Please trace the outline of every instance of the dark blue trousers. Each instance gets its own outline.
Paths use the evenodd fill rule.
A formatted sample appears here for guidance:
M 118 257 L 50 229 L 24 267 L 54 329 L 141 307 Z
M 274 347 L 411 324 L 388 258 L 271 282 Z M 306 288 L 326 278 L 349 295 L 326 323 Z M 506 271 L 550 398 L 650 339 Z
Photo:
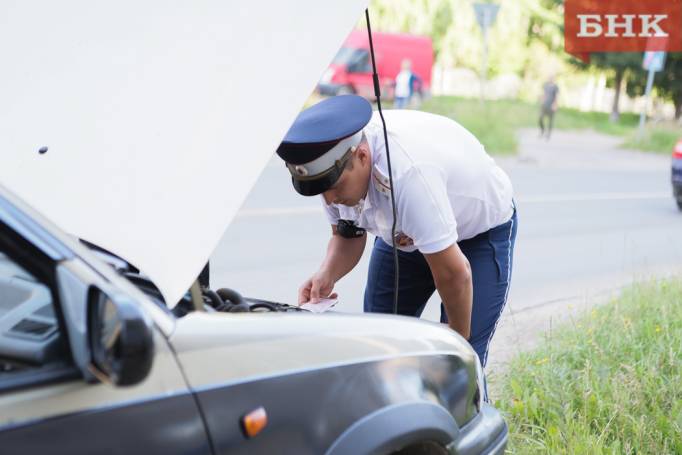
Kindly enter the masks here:
M 473 300 L 470 343 L 479 356 L 482 364 L 486 364 L 489 344 L 507 300 L 512 271 L 513 253 L 517 230 L 517 216 L 515 211 L 510 221 L 472 238 L 457 243 L 469 262 L 472 270 Z M 432 294 L 436 289 L 430 269 L 423 255 L 417 251 L 409 253 L 398 251 L 400 280 L 399 287 L 398 314 L 419 317 Z M 392 313 L 393 309 L 394 281 L 395 271 L 392 247 L 377 237 L 374 245 L 369 267 L 367 284 L 364 297 L 364 308 L 365 312 Z M 441 322 L 448 322 L 444 308 L 441 303 Z

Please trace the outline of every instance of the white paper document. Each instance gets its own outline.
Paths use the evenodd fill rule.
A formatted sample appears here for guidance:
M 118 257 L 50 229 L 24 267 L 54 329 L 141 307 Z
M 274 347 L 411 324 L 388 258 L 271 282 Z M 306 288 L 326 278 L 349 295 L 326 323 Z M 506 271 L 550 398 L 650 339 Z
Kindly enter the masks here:
M 320 299 L 319 303 L 312 303 L 310 302 L 302 304 L 300 307 L 314 313 L 321 313 L 325 312 L 329 310 L 337 304 L 338 300 L 336 299 Z

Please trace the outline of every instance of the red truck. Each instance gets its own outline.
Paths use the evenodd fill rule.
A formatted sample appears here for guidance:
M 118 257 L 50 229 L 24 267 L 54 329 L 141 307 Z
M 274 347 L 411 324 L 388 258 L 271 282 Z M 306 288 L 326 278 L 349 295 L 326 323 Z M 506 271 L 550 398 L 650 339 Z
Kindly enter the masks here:
M 382 93 L 382 98 L 392 99 L 395 80 L 405 59 L 410 61 L 412 73 L 421 80 L 420 88 L 422 92 L 430 92 L 433 61 L 433 47 L 430 37 L 402 34 L 373 32 L 373 41 Z M 328 68 L 323 74 L 318 85 L 319 94 L 331 96 L 354 93 L 374 101 L 372 70 L 367 32 L 363 30 L 354 30 L 348 37 Z

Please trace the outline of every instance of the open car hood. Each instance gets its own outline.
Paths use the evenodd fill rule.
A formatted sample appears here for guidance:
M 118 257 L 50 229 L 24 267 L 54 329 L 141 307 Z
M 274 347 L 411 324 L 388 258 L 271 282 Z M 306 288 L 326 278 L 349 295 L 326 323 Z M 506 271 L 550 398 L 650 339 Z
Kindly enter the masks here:
M 366 0 L 318 1 L 234 0 L 94 2 L 90 0 L 50 2 L 11 0 L 0 3 L 0 168 L 0 182 L 64 230 L 116 253 L 148 275 L 161 290 L 167 302 L 176 302 L 195 279 L 320 76 L 364 10 Z

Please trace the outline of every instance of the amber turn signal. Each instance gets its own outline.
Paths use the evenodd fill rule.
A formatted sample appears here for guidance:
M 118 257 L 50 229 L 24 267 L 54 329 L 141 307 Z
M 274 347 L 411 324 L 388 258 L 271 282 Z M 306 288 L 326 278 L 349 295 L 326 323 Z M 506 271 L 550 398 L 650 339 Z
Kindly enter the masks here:
M 251 438 L 255 436 L 260 433 L 267 424 L 267 413 L 263 407 L 259 407 L 245 415 L 241 420 L 243 432 L 247 437 Z

